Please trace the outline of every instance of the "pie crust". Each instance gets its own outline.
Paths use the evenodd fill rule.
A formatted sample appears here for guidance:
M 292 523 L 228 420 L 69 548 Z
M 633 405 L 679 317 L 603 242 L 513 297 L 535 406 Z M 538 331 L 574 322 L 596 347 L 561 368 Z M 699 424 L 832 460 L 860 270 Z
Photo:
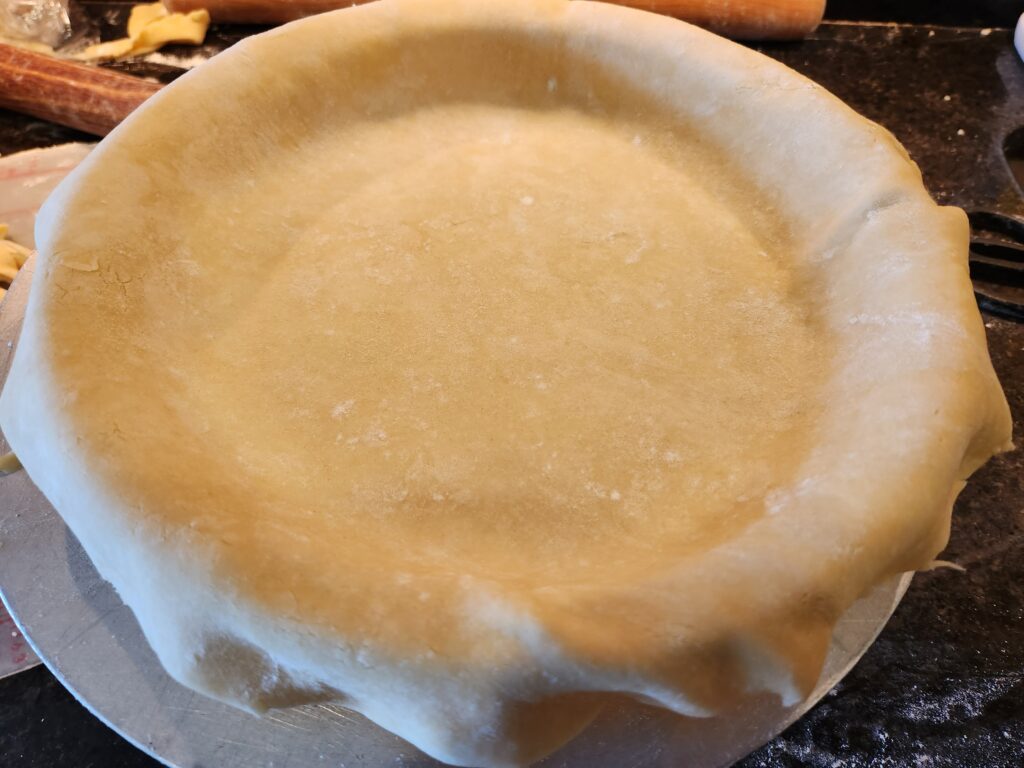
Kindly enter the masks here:
M 565 742 L 614 696 L 627 695 L 692 716 L 717 714 L 759 691 L 796 703 L 814 686 L 836 620 L 853 601 L 891 574 L 928 566 L 947 541 L 952 502 L 969 474 L 1010 443 L 1010 421 L 969 284 L 965 214 L 933 204 L 915 166 L 892 136 L 801 76 L 758 54 L 679 21 L 600 3 L 557 0 L 385 0 L 301 21 L 244 41 L 160 92 L 97 147 L 48 200 L 36 227 L 40 254 L 21 341 L 0 406 L 2 428 L 29 473 L 133 611 L 164 666 L 186 686 L 256 712 L 313 701 L 340 701 L 440 759 L 462 765 L 523 765 Z

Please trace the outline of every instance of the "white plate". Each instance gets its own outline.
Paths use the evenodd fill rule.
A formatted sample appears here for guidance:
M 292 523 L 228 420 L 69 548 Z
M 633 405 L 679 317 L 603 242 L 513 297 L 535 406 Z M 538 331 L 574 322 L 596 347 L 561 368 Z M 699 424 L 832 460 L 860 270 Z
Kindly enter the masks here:
M 9 226 L 9 239 L 30 248 L 34 247 L 34 225 L 36 212 L 53 189 L 92 149 L 92 144 L 70 143 L 42 149 L 34 149 L 8 155 L 0 158 L 0 222 Z

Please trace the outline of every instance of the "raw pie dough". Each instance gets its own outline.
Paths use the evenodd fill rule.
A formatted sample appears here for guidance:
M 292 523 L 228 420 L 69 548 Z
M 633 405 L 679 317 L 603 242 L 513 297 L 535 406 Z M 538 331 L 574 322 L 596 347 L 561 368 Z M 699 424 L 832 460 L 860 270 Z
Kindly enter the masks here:
M 1010 441 L 1008 409 L 990 363 L 966 268 L 967 223 L 961 210 L 936 207 L 896 140 L 815 85 L 767 58 L 677 21 L 614 6 L 557 0 L 387 0 L 302 21 L 243 42 L 158 94 L 101 144 L 47 202 L 37 230 L 40 258 L 19 350 L 0 407 L 3 429 L 28 471 L 130 606 L 169 673 L 196 690 L 256 711 L 313 701 L 338 700 L 444 761 L 465 765 L 522 765 L 566 741 L 616 692 L 692 715 L 711 715 L 760 690 L 796 703 L 815 683 L 834 622 L 857 597 L 890 574 L 927 566 L 946 543 L 952 502 L 967 476 Z

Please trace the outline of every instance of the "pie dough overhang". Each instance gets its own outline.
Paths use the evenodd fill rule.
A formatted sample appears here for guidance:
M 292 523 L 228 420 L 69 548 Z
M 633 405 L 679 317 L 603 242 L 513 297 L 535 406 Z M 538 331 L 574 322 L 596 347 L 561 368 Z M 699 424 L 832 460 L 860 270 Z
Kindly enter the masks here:
M 612 695 L 627 694 L 690 715 L 714 714 L 752 692 L 771 691 L 794 703 L 814 687 L 836 620 L 853 601 L 890 575 L 927 566 L 947 541 L 952 503 L 970 473 L 1011 442 L 1009 411 L 992 368 L 966 268 L 968 226 L 962 211 L 933 204 L 916 168 L 893 137 L 811 82 L 765 57 L 683 23 L 600 3 L 387 0 L 290 24 L 239 44 L 155 96 L 96 148 L 49 199 L 38 219 L 39 261 L 15 361 L 0 403 L 3 431 L 31 476 L 135 614 L 165 668 L 186 686 L 254 711 L 315 701 L 339 701 L 447 763 L 518 766 L 570 739 Z M 788 396 L 801 385 L 764 372 L 776 353 L 811 376 L 800 437 L 773 436 L 773 455 L 790 449 L 800 461 L 758 493 L 755 510 L 674 557 L 671 542 L 649 545 L 649 566 L 617 557 L 608 541 L 581 543 L 577 577 L 568 547 L 549 549 L 515 515 L 544 503 L 498 472 L 472 499 L 509 494 L 507 514 L 493 525 L 551 561 L 524 564 L 474 519 L 438 516 L 453 489 L 430 491 L 443 499 L 388 497 L 388 510 L 416 508 L 409 520 L 372 514 L 354 522 L 320 519 L 313 508 L 343 469 L 289 449 L 306 403 L 320 404 L 329 383 L 295 381 L 295 401 L 281 402 L 278 422 L 257 411 L 246 421 L 225 393 L 219 410 L 191 385 L 198 365 L 212 383 L 237 386 L 252 374 L 276 388 L 269 349 L 287 373 L 289 353 L 318 355 L 317 326 L 297 316 L 295 333 L 253 318 L 279 316 L 275 296 L 350 303 L 349 321 L 421 342 L 420 328 L 392 308 L 378 318 L 356 291 L 402 290 L 413 310 L 432 301 L 368 261 L 353 288 L 325 287 L 301 271 L 306 236 L 334 237 L 350 214 L 372 243 L 442 245 L 457 234 L 422 236 L 423 197 L 361 182 L 349 205 L 311 222 L 298 205 L 306 191 L 289 169 L 292 154 L 314 145 L 355 177 L 394 160 L 378 144 L 393 131 L 403 174 L 423 166 L 440 205 L 499 149 L 475 154 L 453 138 L 434 153 L 438 125 L 493 130 L 520 99 L 523 123 L 511 122 L 512 146 L 567 123 L 565 163 L 574 162 L 573 143 L 607 149 L 593 164 L 629 163 L 612 137 L 619 122 L 644 124 L 646 103 L 685 128 L 685 144 L 747 180 L 750 198 L 786 224 L 775 244 L 813 316 L 785 320 L 794 329 L 817 328 L 805 361 L 785 340 L 764 336 L 769 353 L 750 371 L 738 357 L 732 374 Z M 332 457 L 353 439 L 352 462 L 373 478 L 403 444 L 339 390 L 330 418 L 362 425 L 323 450 Z M 625 508 L 630 494 L 598 479 L 585 489 L 599 498 L 591 531 L 623 530 L 622 550 L 644 552 Z M 524 188 L 509 221 L 545 213 L 546 199 Z M 745 488 L 742 474 L 697 466 L 709 486 Z M 480 467 L 532 460 L 482 442 Z M 538 516 L 531 524 L 558 543 L 577 528 Z M 584 384 L 530 378 L 534 399 Z M 437 354 L 460 376 L 465 369 L 454 334 Z M 454 459 L 432 469 L 431 482 L 473 475 Z M 352 149 L 325 143 L 322 126 L 334 120 Z M 634 392 L 632 379 L 604 386 L 599 376 L 594 395 Z M 709 176 L 708 217 L 727 227 Z M 708 417 L 732 424 L 727 408 L 711 399 Z M 275 207 L 246 219 L 249 202 L 282 201 Z M 472 417 L 498 425 L 502 403 Z M 381 200 L 400 193 L 399 213 L 382 212 Z M 586 253 L 619 253 L 611 245 L 575 245 Z M 458 313 L 437 327 L 464 333 Z M 722 431 L 723 446 L 756 443 Z M 438 438 L 478 438 L 453 426 Z M 725 196 L 749 194 L 722 181 Z M 448 161 L 458 183 L 442 184 Z M 393 392 L 383 362 L 380 388 Z M 261 396 L 240 386 L 239 402 Z M 582 445 L 595 463 L 609 457 Z M 608 558 L 603 570 L 582 555 Z M 718 243 L 725 257 L 742 247 Z

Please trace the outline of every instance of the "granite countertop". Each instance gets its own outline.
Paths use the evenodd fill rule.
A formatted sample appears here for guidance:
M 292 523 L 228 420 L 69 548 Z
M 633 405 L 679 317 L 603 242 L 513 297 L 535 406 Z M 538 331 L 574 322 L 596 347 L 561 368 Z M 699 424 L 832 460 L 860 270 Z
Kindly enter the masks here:
M 744 768 L 970 767 L 1019 768 L 1024 761 L 1024 456 L 1017 452 L 996 458 L 974 476 L 956 505 L 951 541 L 944 557 L 963 566 L 966 572 L 945 569 L 918 575 L 885 631 L 852 673 L 802 720 L 740 764 Z M 861 6 L 862 18 L 902 18 L 917 24 L 827 23 L 806 42 L 758 46 L 762 51 L 817 80 L 862 113 L 891 129 L 921 166 L 927 186 L 941 203 L 1024 216 L 1024 198 L 1001 153 L 1004 136 L 1024 123 L 1024 64 L 1015 56 L 1008 28 L 927 27 L 926 21 L 956 22 L 950 11 L 928 7 L 965 4 L 899 3 L 883 1 L 839 2 L 829 7 L 841 14 Z M 158 765 L 100 723 L 67 693 L 45 668 L 39 667 L 0 681 L 0 766 L 124 768 Z M 1016 435 L 1024 434 L 1024 326 L 986 316 L 991 353 L 1014 413 Z M 88 138 L 82 134 L 0 111 L 0 153 Z M 962 12 L 964 23 L 1009 24 L 1011 2 L 985 0 Z M 123 17 L 124 5 L 96 2 L 89 4 L 112 37 L 112 23 Z M 213 28 L 207 47 L 220 49 L 251 31 L 243 28 Z M 152 64 L 128 69 L 168 81 L 181 72 L 173 67 Z M 189 56 L 195 51 L 182 49 L 168 53 Z

